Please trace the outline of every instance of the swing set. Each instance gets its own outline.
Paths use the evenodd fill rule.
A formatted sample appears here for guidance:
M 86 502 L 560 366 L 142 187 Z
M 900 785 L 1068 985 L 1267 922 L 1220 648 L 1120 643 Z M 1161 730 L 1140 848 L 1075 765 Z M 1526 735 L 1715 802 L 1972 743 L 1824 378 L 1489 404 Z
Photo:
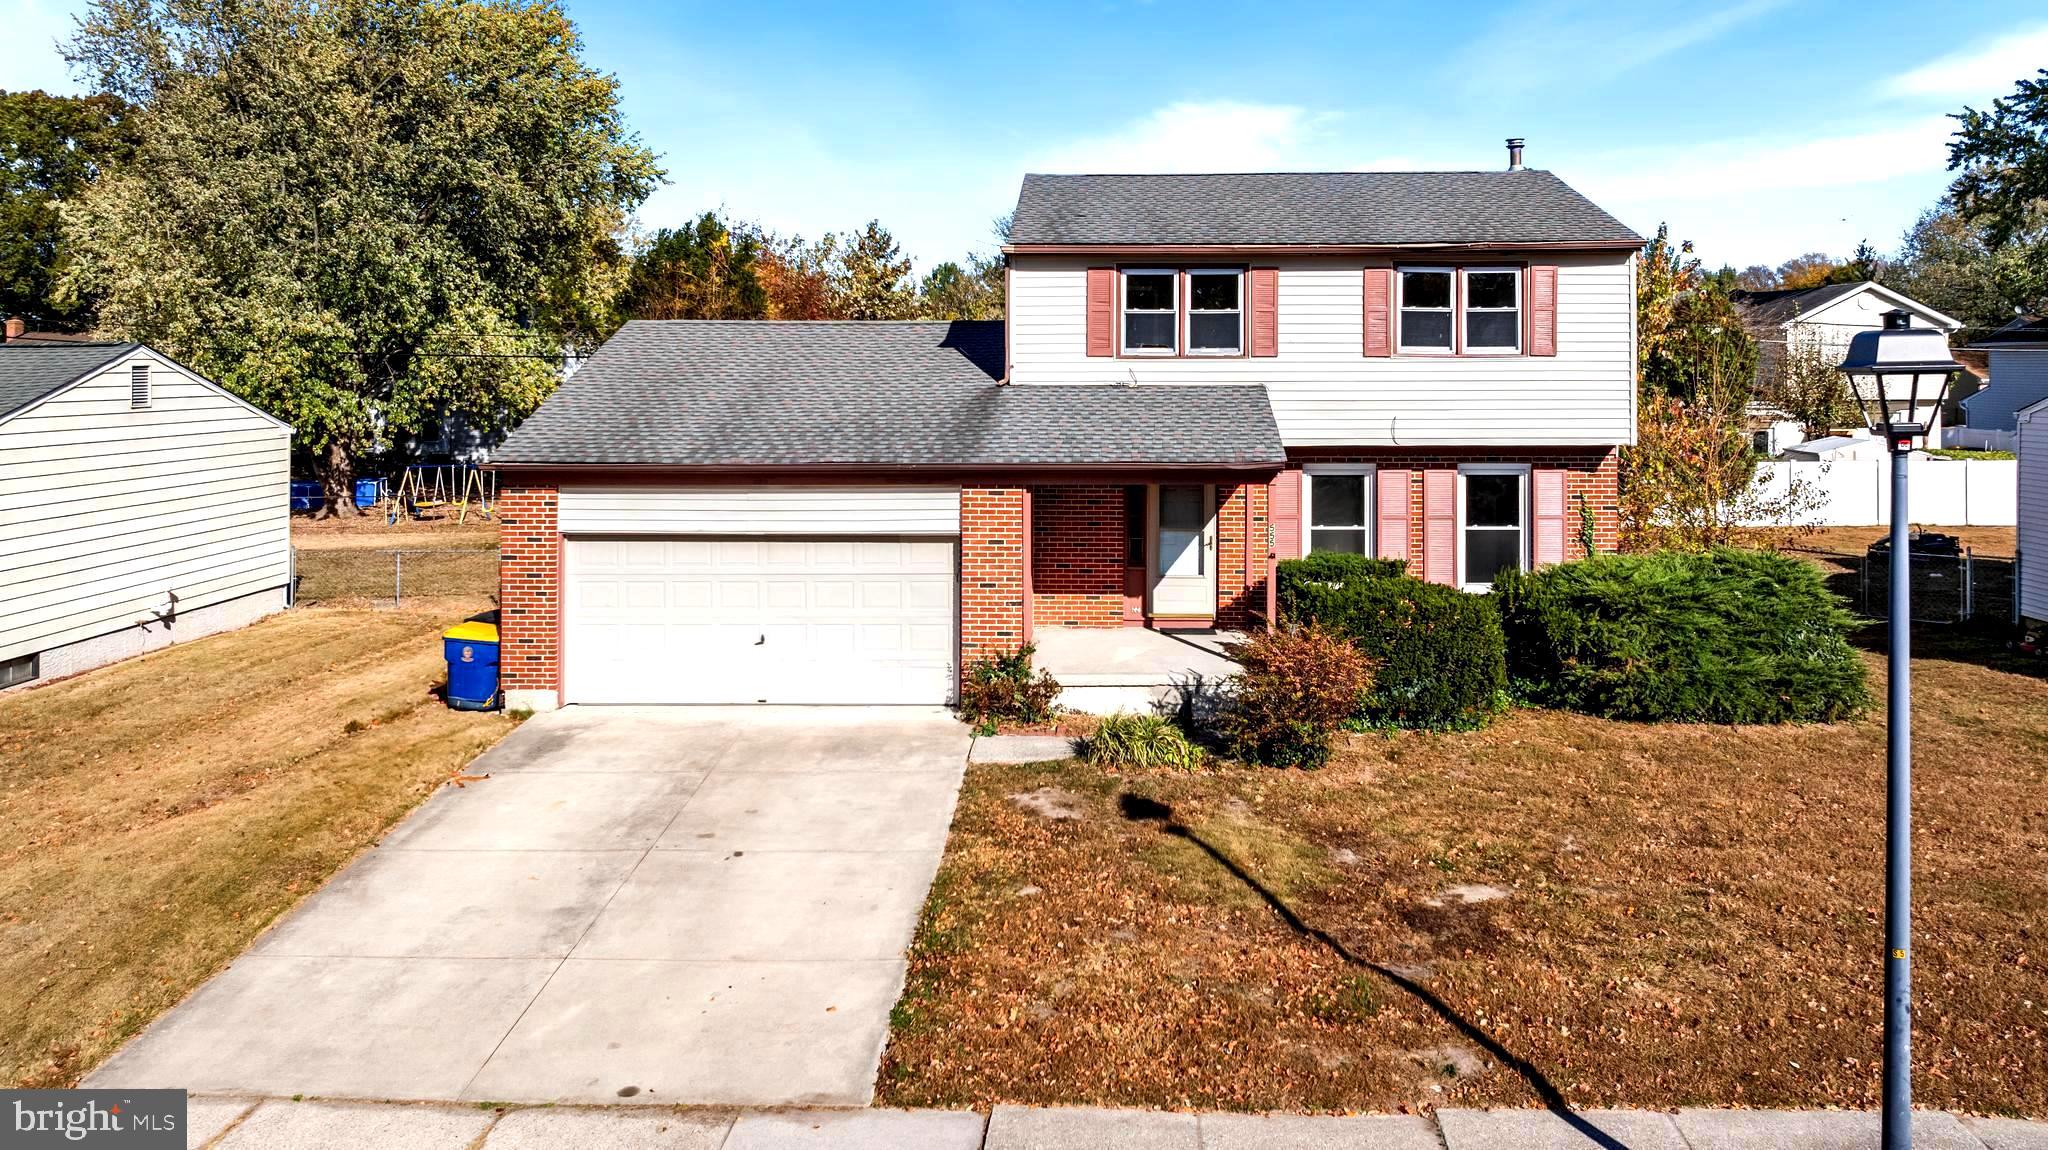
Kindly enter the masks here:
M 496 474 L 467 464 L 418 464 L 405 467 L 390 491 L 387 504 L 387 524 L 394 525 L 403 517 L 416 520 L 445 519 L 452 514 L 458 524 L 464 523 L 473 503 L 481 518 L 488 520 L 493 516 L 497 487 Z

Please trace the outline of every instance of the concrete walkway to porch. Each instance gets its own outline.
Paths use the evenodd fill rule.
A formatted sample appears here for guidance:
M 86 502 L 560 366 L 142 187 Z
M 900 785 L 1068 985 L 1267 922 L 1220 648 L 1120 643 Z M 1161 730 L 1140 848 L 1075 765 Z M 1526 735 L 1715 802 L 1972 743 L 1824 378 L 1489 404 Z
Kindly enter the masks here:
M 1242 640 L 1241 633 L 1226 631 L 1160 631 L 1137 627 L 1099 628 L 1042 627 L 1035 630 L 1036 666 L 1050 673 L 1064 687 L 1058 703 L 1067 709 L 1094 714 L 1150 710 L 1161 705 L 1177 709 L 1186 694 L 1207 692 L 1236 672 L 1236 665 L 1225 653 L 1225 645 Z

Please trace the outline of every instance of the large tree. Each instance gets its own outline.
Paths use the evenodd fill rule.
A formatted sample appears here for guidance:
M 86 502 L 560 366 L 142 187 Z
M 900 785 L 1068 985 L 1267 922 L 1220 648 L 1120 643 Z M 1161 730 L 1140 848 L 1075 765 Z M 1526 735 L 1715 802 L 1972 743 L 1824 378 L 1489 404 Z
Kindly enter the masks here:
M 916 310 L 915 288 L 910 280 L 911 259 L 902 253 L 896 239 L 875 220 L 870 220 L 861 232 L 849 234 L 842 242 L 832 282 L 839 317 L 857 320 L 889 320 L 909 318 Z
M 0 92 L 0 313 L 25 316 L 36 328 L 70 331 L 92 326 L 91 298 L 75 296 L 67 305 L 55 302 L 53 289 L 65 258 L 61 242 L 60 205 L 79 194 L 106 166 L 123 158 L 132 146 L 125 102 L 112 94 L 81 97 L 53 96 L 40 91 Z
M 2048 290 L 2039 261 L 2031 259 L 2030 245 L 2023 240 L 1995 247 L 1986 240 L 1984 230 L 1967 221 L 1947 200 L 1924 212 L 1905 236 L 1891 282 L 1900 291 L 1965 323 L 1963 342 L 2009 322 L 2017 312 L 2048 310 Z M 2037 234 L 2048 235 L 2048 209 L 2030 226 Z
M 692 225 L 677 229 L 661 229 L 635 257 L 621 309 L 627 317 L 641 319 L 764 319 L 769 314 L 769 294 L 762 284 L 758 264 L 767 241 L 758 229 L 748 224 L 729 224 L 716 213 L 707 211 Z
M 1984 247 L 1991 255 L 1991 271 L 2001 297 L 2018 309 L 2037 314 L 2048 312 L 2048 67 L 2035 77 L 2018 81 L 2013 95 L 1995 100 L 1988 111 L 1967 107 L 1955 117 L 1960 124 L 1950 145 L 1950 169 L 1960 171 L 1948 194 L 1957 215 L 1979 230 Z
M 488 433 L 517 423 L 554 388 L 562 346 L 588 344 L 608 329 L 626 261 L 619 239 L 628 216 L 661 177 L 653 158 L 622 125 L 616 81 L 584 65 L 576 28 L 550 0 L 92 0 L 66 55 L 103 89 L 136 104 L 137 151 L 66 209 L 70 291 L 99 295 L 102 328 L 161 346 L 293 424 L 336 508 L 359 463 L 402 435 L 429 433 L 451 415 Z

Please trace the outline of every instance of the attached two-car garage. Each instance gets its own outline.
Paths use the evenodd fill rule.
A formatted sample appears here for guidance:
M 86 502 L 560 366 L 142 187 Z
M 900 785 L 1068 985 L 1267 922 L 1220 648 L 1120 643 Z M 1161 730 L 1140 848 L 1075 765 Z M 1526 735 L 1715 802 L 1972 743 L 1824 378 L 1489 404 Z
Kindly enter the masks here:
M 564 487 L 557 514 L 563 549 L 562 681 L 566 703 L 946 703 L 954 696 L 956 639 L 956 562 L 960 499 L 955 487 L 792 487 Z

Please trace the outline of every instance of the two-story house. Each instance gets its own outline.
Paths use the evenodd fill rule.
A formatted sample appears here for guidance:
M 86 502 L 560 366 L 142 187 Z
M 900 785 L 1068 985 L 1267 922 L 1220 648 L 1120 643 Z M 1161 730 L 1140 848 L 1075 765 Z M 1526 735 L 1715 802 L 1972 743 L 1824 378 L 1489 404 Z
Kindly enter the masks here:
M 508 703 L 543 708 L 562 702 L 949 702 L 963 666 L 1057 628 L 1244 629 L 1272 616 L 1272 563 L 1316 549 L 1399 557 L 1421 578 L 1481 590 L 1503 569 L 1562 561 L 1616 541 L 1616 450 L 1634 437 L 1634 233 L 1551 174 L 1514 165 L 1494 172 L 1026 176 L 1008 244 L 1008 321 L 875 323 L 637 322 L 624 326 L 501 449 L 503 673 Z

